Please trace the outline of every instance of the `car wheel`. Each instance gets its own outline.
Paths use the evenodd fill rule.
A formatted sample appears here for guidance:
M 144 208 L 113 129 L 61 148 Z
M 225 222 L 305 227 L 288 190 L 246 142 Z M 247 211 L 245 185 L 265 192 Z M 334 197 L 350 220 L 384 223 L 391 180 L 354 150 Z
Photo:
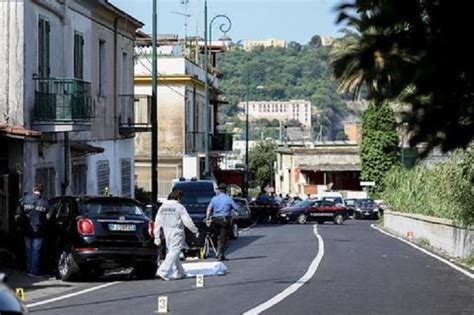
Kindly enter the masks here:
M 64 281 L 70 281 L 75 279 L 79 273 L 80 271 L 79 267 L 75 261 L 72 255 L 73 254 L 68 251 L 64 250 L 62 250 L 58 256 L 57 261 L 57 269 L 59 278 Z
M 156 277 L 157 269 L 158 267 L 156 262 L 150 262 L 146 263 L 142 263 L 137 265 L 134 269 L 136 277 L 143 280 L 148 279 L 153 279 Z
M 334 220 L 334 224 L 339 225 L 341 225 L 344 221 L 344 216 L 341 214 L 339 213 L 335 215 Z
M 307 222 L 307 218 L 306 214 L 302 213 L 300 214 L 299 214 L 296 220 L 298 224 L 305 224 Z
M 231 227 L 231 239 L 237 239 L 239 236 L 239 232 L 238 225 L 234 223 L 233 223 Z

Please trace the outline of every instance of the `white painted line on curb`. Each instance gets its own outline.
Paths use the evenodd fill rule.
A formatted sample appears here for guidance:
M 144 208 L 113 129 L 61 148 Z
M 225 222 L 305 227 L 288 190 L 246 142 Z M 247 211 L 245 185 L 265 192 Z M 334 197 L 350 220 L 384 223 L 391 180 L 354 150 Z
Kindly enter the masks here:
M 25 305 L 29 308 L 30 308 L 42 305 L 48 304 L 80 295 L 91 292 L 118 284 L 121 282 L 117 281 L 116 282 L 112 282 L 90 288 L 76 292 L 57 297 L 42 301 Z
M 254 222 L 254 224 L 253 222 L 250 226 L 240 230 L 242 232 L 247 232 L 251 229 L 257 225 L 258 224 Z
M 379 231 L 380 232 L 389 236 L 397 239 L 413 247 L 434 258 L 446 264 L 470 278 L 474 280 L 474 274 L 454 264 L 446 259 L 435 254 L 421 247 L 398 236 L 388 232 L 380 228 L 375 224 L 371 224 L 371 227 Z
M 259 314 L 275 305 L 294 293 L 308 281 L 314 276 L 323 257 L 324 253 L 324 242 L 322 238 L 318 233 L 317 229 L 317 225 L 313 225 L 313 231 L 318 240 L 318 253 L 312 262 L 307 271 L 303 276 L 290 286 L 283 291 L 272 298 L 252 309 L 244 313 L 244 315 L 252 315 Z

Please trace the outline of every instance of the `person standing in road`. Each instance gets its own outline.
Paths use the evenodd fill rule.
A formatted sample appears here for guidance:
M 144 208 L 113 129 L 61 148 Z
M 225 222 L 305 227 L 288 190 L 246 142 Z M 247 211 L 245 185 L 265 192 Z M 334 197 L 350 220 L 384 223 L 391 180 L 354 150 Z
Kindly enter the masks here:
M 238 208 L 233 199 L 229 197 L 226 193 L 227 187 L 225 184 L 220 184 L 218 187 L 220 193 L 212 198 L 208 206 L 206 216 L 206 221 L 211 222 L 215 225 L 218 230 L 218 260 L 221 261 L 226 260 L 225 253 L 226 246 L 228 240 L 232 217 L 232 210 L 236 210 Z M 211 212 L 212 214 L 212 221 L 211 218 Z
M 39 271 L 40 255 L 44 237 L 47 226 L 47 222 L 50 218 L 52 214 L 47 198 L 42 196 L 43 190 L 43 186 L 39 184 L 34 186 L 32 193 L 26 193 L 20 200 L 15 219 L 19 221 L 25 234 L 25 247 L 26 261 L 27 275 L 31 277 L 41 277 Z
M 154 224 L 154 231 L 155 245 L 161 246 L 161 230 L 163 230 L 167 249 L 166 259 L 161 263 L 157 273 L 160 277 L 166 281 L 185 277 L 185 272 L 179 259 L 180 251 L 185 247 L 185 227 L 195 234 L 197 239 L 200 236 L 197 228 L 194 224 L 185 207 L 179 203 L 183 195 L 182 191 L 177 189 L 172 191 L 168 197 L 168 200 L 163 203 L 157 212 Z

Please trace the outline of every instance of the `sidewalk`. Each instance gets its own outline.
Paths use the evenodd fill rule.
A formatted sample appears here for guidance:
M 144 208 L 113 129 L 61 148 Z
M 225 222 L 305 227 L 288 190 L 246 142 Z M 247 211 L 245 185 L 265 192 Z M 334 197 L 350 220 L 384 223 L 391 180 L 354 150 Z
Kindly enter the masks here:
M 26 303 L 30 303 L 65 294 L 90 286 L 90 283 L 83 282 L 81 283 L 71 283 L 58 280 L 53 276 L 47 276 L 38 279 L 36 278 L 28 277 L 24 271 L 17 267 L 13 255 L 5 249 L 0 248 L 0 272 L 7 274 L 7 278 L 6 285 L 13 290 L 16 288 L 23 288 L 25 295 L 25 299 Z

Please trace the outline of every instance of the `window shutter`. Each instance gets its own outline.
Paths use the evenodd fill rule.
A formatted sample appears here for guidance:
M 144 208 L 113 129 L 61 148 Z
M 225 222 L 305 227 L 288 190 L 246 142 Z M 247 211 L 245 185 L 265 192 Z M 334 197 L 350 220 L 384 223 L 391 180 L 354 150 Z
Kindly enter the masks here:
M 79 69 L 80 79 L 83 79 L 84 73 L 84 41 L 83 36 L 79 36 Z
M 44 22 L 45 26 L 44 46 L 44 62 L 45 60 L 44 66 L 46 73 L 46 77 L 50 77 L 50 24 L 49 22 L 45 20 Z
M 45 21 L 43 19 L 39 19 L 38 30 L 38 73 L 39 77 L 44 77 L 45 72 L 44 71 L 44 23 Z

